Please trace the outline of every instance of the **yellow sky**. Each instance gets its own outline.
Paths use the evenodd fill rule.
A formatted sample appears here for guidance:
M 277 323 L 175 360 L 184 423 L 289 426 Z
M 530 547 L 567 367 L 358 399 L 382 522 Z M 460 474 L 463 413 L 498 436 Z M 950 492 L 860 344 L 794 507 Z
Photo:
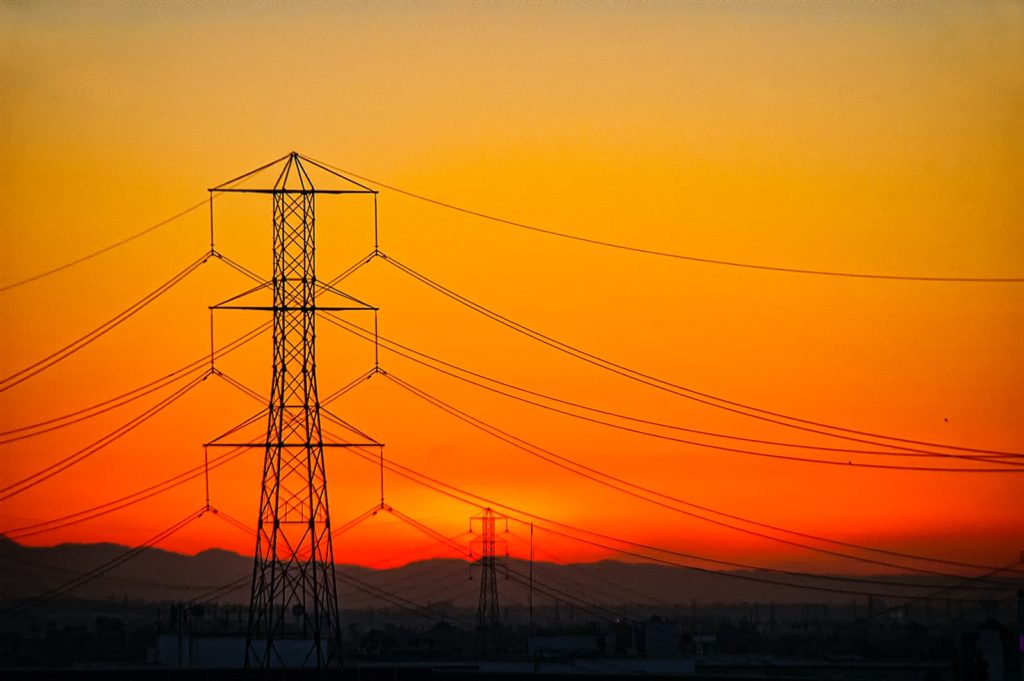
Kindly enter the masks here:
M 801 268 L 943 276 L 1020 277 L 1024 271 L 1024 8 L 1018 3 L 563 3 L 141 4 L 5 4 L 0 7 L 0 285 L 17 281 L 104 246 L 203 199 L 206 189 L 293 149 L 396 186 L 502 217 L 600 239 L 709 258 Z M 818 278 L 665 260 L 562 241 L 461 215 L 385 191 L 380 196 L 381 245 L 398 259 L 506 315 L 600 355 L 697 389 L 789 414 L 865 430 L 968 446 L 1022 450 L 1024 288 L 1019 284 L 954 284 Z M 709 505 L 797 529 L 999 563 L 1016 555 L 1023 525 L 1013 509 L 1022 476 L 868 473 L 745 459 L 620 435 L 509 404 L 385 355 L 390 370 L 517 433 L 603 470 Z M 372 383 L 337 406 L 388 444 L 396 460 L 470 489 L 589 527 L 650 528 L 650 540 L 728 548 L 730 539 L 697 523 L 674 536 L 657 511 L 520 457 L 384 384 Z M 707 430 L 794 439 L 797 435 L 674 400 L 545 351 L 425 291 L 380 262 L 351 280 L 352 293 L 381 306 L 382 332 L 419 349 L 542 392 Z M 207 249 L 205 216 L 201 210 L 141 240 L 57 275 L 0 294 L 4 376 L 63 345 L 141 297 Z M 215 262 L 145 313 L 70 361 L 0 396 L 8 428 L 66 413 L 161 375 L 205 352 L 208 306 L 248 286 Z M 51 517 L 54 498 L 76 511 L 195 464 L 203 442 L 259 408 L 224 387 L 205 387 L 151 430 L 0 507 L 0 530 Z M 269 207 L 232 196 L 219 202 L 219 249 L 265 275 L 269 267 Z M 333 208 L 322 201 L 320 274 L 337 273 L 373 244 L 364 211 Z M 2 447 L 3 479 L 16 480 L 121 423 L 116 413 L 108 421 Z M 131 521 L 90 524 L 46 541 L 103 538 L 137 542 L 200 501 L 189 487 L 140 509 Z M 322 390 L 329 391 L 368 366 L 372 354 L 321 326 Z M 395 481 L 394 506 L 435 518 L 443 530 L 461 527 L 473 512 Z M 339 513 L 353 515 L 374 503 L 374 472 L 333 462 Z M 219 480 L 223 505 L 246 520 L 255 512 L 256 458 Z M 224 368 L 265 391 L 270 348 L 265 343 Z M 246 540 L 213 534 L 181 540 L 182 549 L 223 541 L 242 551 Z M 232 317 L 217 324 L 224 342 L 257 321 Z M 741 546 L 734 551 L 779 560 L 770 548 Z M 354 219 L 331 230 L 330 216 Z

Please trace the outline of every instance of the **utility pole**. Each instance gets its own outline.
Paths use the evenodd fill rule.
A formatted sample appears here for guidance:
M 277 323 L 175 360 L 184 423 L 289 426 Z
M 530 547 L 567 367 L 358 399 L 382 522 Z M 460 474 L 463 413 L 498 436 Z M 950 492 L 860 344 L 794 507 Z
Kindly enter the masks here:
M 1024 681 L 1024 589 L 1019 588 L 1017 591 L 1016 614 L 1016 619 L 1018 638 L 1018 647 L 1019 651 L 1018 660 L 1018 672 L 1021 681 Z M 1021 551 L 1017 565 L 1024 564 L 1024 551 Z
M 530 524 L 530 540 L 529 573 L 529 593 L 528 597 L 529 617 L 529 634 L 531 642 L 535 632 L 534 629 L 534 525 L 532 521 Z
M 361 310 L 374 309 L 319 282 L 316 277 L 315 204 L 317 194 L 376 194 L 371 190 L 293 152 L 282 159 L 210 190 L 216 192 L 268 194 L 272 198 L 273 226 L 273 278 L 262 287 L 272 290 L 272 306 L 235 305 L 246 293 L 211 309 L 262 310 L 273 315 L 273 358 L 270 393 L 266 413 L 265 441 L 255 444 L 213 440 L 208 446 L 259 446 L 265 449 L 247 631 L 245 667 L 324 667 L 341 663 L 341 632 L 324 455 L 324 446 L 379 446 L 379 442 L 335 445 L 324 443 L 317 385 L 316 342 L 316 315 L 321 310 Z M 345 189 L 317 189 L 311 180 L 303 160 L 347 181 Z M 280 162 L 281 169 L 271 189 L 242 188 L 240 182 Z M 326 292 L 345 296 L 345 307 L 318 306 L 317 297 Z

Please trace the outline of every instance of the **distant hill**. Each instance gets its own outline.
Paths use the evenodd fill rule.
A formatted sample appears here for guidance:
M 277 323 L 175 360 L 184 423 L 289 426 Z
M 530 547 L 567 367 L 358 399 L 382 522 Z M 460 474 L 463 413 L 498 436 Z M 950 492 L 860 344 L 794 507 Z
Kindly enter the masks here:
M 757 572 L 700 572 L 678 567 L 607 560 L 595 563 L 561 565 L 543 562 L 534 564 L 534 602 L 539 608 L 574 601 L 609 607 L 627 604 L 665 607 L 701 603 L 866 603 L 866 596 L 842 591 L 893 593 L 895 587 L 843 581 L 836 577 L 813 579 Z M 105 600 L 187 601 L 199 598 L 234 582 L 234 589 L 215 593 L 218 603 L 248 603 L 252 558 L 216 548 L 191 556 L 150 547 L 122 565 L 76 588 L 69 596 Z M 350 565 L 338 565 L 339 591 L 345 608 L 395 608 L 391 594 L 414 604 L 450 608 L 474 608 L 479 594 L 479 569 L 459 559 L 436 559 L 411 563 L 395 569 L 377 570 Z M 50 547 L 27 547 L 0 536 L 0 600 L 10 603 L 52 590 L 123 555 L 129 548 L 113 544 L 66 544 Z M 508 608 L 527 604 L 529 563 L 511 559 L 499 569 L 499 591 L 502 604 Z M 869 578 L 908 586 L 933 584 L 939 577 L 891 576 Z M 819 585 L 835 591 L 822 591 L 780 586 L 771 581 Z M 923 585 L 913 591 L 922 595 L 929 592 Z

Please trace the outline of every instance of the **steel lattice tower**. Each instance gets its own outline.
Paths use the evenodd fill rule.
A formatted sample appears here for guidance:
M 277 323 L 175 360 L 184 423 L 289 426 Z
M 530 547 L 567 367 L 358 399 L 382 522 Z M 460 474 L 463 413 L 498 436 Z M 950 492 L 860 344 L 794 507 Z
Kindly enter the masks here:
M 317 384 L 315 347 L 316 287 L 315 260 L 315 190 L 296 154 L 290 156 L 273 190 L 273 370 L 268 412 L 266 444 L 247 637 L 247 662 L 264 668 L 272 664 L 278 639 L 294 633 L 313 640 L 306 662 L 321 666 L 340 653 L 340 628 Z
M 271 194 L 273 207 L 273 242 L 272 307 L 218 306 L 214 308 L 270 310 L 273 316 L 273 368 L 267 415 L 265 449 L 246 645 L 246 666 L 266 668 L 281 666 L 322 667 L 341 662 L 341 631 L 335 571 L 316 366 L 316 316 L 318 310 L 374 309 L 367 307 L 318 307 L 317 295 L 332 290 L 316 280 L 316 194 L 374 193 L 361 185 L 347 190 L 316 190 L 298 153 L 289 153 L 272 189 L 240 189 L 224 185 L 212 190 Z
M 501 625 L 500 607 L 497 586 L 496 529 L 497 515 L 488 506 L 482 514 L 471 519 L 479 521 L 481 526 L 480 550 L 481 554 L 478 564 L 481 569 L 477 624 L 481 657 L 488 657 L 492 655 L 497 642 L 496 637 Z

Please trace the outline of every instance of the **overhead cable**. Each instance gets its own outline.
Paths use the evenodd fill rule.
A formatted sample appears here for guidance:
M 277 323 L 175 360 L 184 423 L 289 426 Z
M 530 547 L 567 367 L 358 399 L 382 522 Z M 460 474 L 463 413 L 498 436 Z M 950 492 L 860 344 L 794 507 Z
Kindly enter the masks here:
M 183 280 L 207 261 L 208 255 L 203 255 L 138 301 L 97 327 L 51 354 L 0 380 L 0 392 L 8 390 L 78 352 L 135 315 Z
M 207 205 L 207 200 L 203 200 L 185 209 L 174 215 L 107 246 L 48 270 L 12 283 L 0 286 L 0 292 L 10 290 L 68 269 L 126 244 L 169 224 L 202 207 Z
M 380 257 L 411 277 L 457 302 L 509 328 L 552 348 L 608 371 L 655 388 L 712 407 L 781 426 L 880 447 L 880 443 L 865 438 L 889 441 L 888 447 L 898 447 L 912 445 L 998 456 L 1019 456 L 1023 453 L 960 446 L 893 436 L 839 426 L 784 414 L 720 397 L 670 382 L 603 358 L 546 335 L 500 314 L 475 302 L 382 253 Z
M 921 276 L 898 274 L 854 272 L 779 266 L 708 258 L 635 246 L 592 238 L 533 225 L 466 208 L 404 189 L 323 163 L 322 164 L 340 172 L 402 195 L 458 212 L 498 223 L 547 235 L 592 245 L 645 255 L 654 256 L 711 265 L 793 274 L 878 280 L 961 283 L 1024 283 L 1024 277 L 974 277 L 952 276 Z

